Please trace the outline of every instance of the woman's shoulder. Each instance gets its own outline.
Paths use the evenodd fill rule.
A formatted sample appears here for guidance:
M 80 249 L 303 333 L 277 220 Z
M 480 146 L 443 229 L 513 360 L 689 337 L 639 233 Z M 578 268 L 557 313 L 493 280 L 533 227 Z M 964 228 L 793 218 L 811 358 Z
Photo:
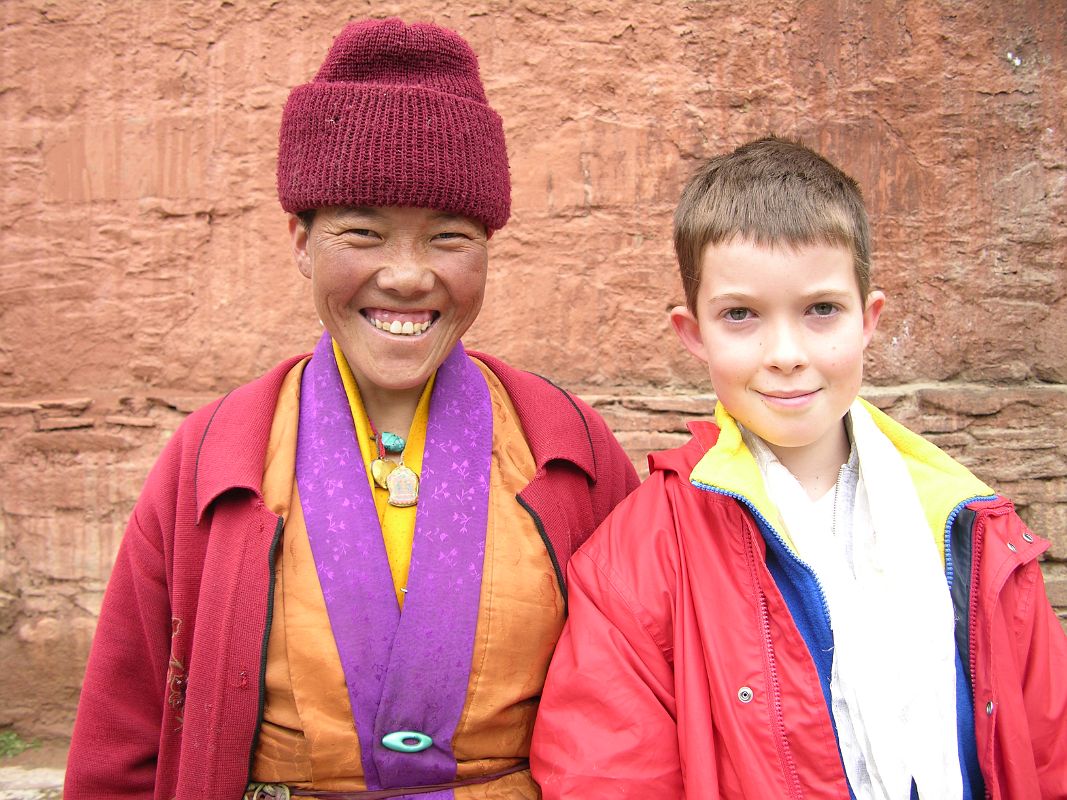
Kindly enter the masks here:
M 609 477 L 625 484 L 627 492 L 636 485 L 636 476 L 628 459 L 600 414 L 581 398 L 542 375 L 513 367 L 495 357 L 479 352 L 468 352 L 471 356 L 486 365 L 500 382 L 514 406 L 525 435 L 539 466 L 555 458 L 566 458 L 581 467 L 595 480 L 598 475 L 598 465 L 610 464 Z
M 481 352 L 469 351 L 469 355 L 486 365 L 500 381 L 513 403 L 521 409 L 528 409 L 529 413 L 535 413 L 540 409 L 572 406 L 591 410 L 580 398 L 560 386 L 548 378 L 539 374 L 514 367 L 499 358 Z
M 233 389 L 196 409 L 183 421 L 175 435 L 186 440 L 199 441 L 209 429 L 229 430 L 260 426 L 265 415 L 272 416 L 283 383 L 294 367 L 308 358 L 308 353 L 286 359 L 258 377 Z
M 165 446 L 148 477 L 141 495 L 141 504 L 161 498 L 169 504 L 182 485 L 195 487 L 197 500 L 209 483 L 216 494 L 227 486 L 251 482 L 253 477 L 261 476 L 264 457 L 280 390 L 290 372 L 308 357 L 296 356 L 282 362 L 259 377 L 198 408 L 185 418 Z

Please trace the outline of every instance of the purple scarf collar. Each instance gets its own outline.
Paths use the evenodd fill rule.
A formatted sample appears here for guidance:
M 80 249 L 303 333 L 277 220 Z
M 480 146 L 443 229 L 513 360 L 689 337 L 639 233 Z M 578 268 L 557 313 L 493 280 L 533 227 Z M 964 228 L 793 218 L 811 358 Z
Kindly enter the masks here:
M 431 398 L 407 591 L 402 614 L 398 606 L 382 534 L 343 385 L 333 353 L 330 335 L 325 333 L 319 343 L 302 377 L 296 467 L 296 480 L 308 534 L 349 693 L 368 789 L 438 784 L 454 780 L 457 763 L 450 744 L 465 703 L 478 613 L 484 553 L 492 440 L 492 409 L 486 380 L 458 342 L 438 370 Z M 397 752 L 383 745 L 382 738 L 397 731 L 416 731 L 432 738 L 432 745 L 420 752 Z M 418 795 L 422 800 L 442 800 L 454 796 L 451 790 Z

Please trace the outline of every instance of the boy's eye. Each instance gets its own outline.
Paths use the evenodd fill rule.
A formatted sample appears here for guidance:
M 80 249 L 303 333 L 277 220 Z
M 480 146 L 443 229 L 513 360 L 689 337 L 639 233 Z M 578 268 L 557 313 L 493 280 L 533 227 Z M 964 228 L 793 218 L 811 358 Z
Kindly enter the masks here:
M 830 316 L 836 312 L 837 308 L 833 303 L 825 302 L 817 303 L 810 307 L 811 313 L 817 316 Z
M 751 316 L 751 311 L 746 308 L 732 308 L 725 311 L 724 316 L 728 321 L 739 322 L 746 320 Z

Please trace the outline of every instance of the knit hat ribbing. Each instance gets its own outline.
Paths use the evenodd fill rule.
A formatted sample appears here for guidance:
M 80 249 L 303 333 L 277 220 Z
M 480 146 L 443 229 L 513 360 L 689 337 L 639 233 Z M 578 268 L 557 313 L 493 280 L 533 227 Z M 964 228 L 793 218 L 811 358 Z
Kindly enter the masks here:
M 510 177 L 501 118 L 488 106 L 474 52 L 458 34 L 431 24 L 405 25 L 399 18 L 348 24 L 337 37 L 313 81 L 293 89 L 285 106 L 280 134 L 278 166 L 278 192 L 282 207 L 292 213 L 325 206 L 404 206 L 436 209 L 477 219 L 492 232 L 506 224 L 510 210 Z

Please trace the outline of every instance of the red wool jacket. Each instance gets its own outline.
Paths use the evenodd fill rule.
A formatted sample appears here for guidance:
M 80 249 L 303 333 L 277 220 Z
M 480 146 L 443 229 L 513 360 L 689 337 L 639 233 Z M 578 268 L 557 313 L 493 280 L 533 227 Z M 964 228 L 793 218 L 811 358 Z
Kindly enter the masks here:
M 539 708 L 530 764 L 546 800 L 705 800 L 850 798 L 832 724 L 809 651 L 765 562 L 765 542 L 748 510 L 730 496 L 700 490 L 689 483 L 690 472 L 716 438 L 717 428 L 705 422 L 693 427 L 696 438 L 680 449 L 653 455 L 651 478 L 622 503 L 570 563 L 570 616 L 555 653 Z M 1067 798 L 1067 639 L 1048 602 L 1037 558 L 1049 545 L 1031 534 L 1005 499 L 970 502 L 953 528 L 953 555 L 958 571 L 959 608 L 969 610 L 967 635 L 973 680 L 977 752 L 989 795 L 995 800 Z
M 189 416 L 169 443 L 151 473 L 131 517 L 107 589 L 83 685 L 67 768 L 65 800 L 125 798 L 238 799 L 245 792 L 262 706 L 262 686 L 271 613 L 274 550 L 284 522 L 264 506 L 260 492 L 266 450 L 279 389 L 298 357 Z M 492 357 L 471 353 L 493 370 L 511 397 L 538 468 L 534 479 L 516 498 L 533 517 L 551 555 L 562 589 L 569 557 L 613 507 L 637 485 L 637 473 L 601 418 L 587 405 L 538 376 L 515 370 Z

